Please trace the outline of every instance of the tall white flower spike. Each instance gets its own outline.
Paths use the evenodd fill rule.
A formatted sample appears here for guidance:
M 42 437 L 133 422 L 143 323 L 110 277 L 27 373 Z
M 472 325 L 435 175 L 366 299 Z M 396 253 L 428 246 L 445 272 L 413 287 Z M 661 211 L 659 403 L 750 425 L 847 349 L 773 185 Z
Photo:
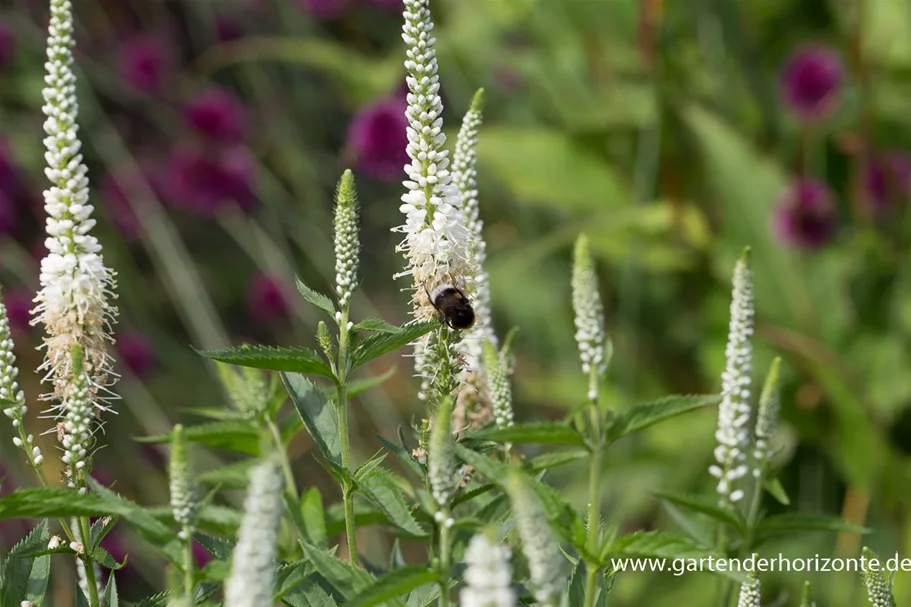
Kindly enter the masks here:
M 99 241 L 90 233 L 96 222 L 91 217 L 93 207 L 89 202 L 87 171 L 80 152 L 77 121 L 76 77 L 72 70 L 73 25 L 72 6 L 70 0 L 51 0 L 43 110 L 46 117 L 44 124 L 47 167 L 45 173 L 51 184 L 44 194 L 48 253 L 41 263 L 40 290 L 36 297 L 33 324 L 43 323 L 46 335 L 44 339 L 45 359 L 40 368 L 52 389 L 42 399 L 56 401 L 50 410 L 64 422 L 56 429 L 63 440 L 68 426 L 82 426 L 82 406 L 87 402 L 96 416 L 107 409 L 107 400 L 113 396 L 108 390 L 116 379 L 108 349 L 111 327 L 117 316 L 117 309 L 110 301 L 115 298 L 115 273 L 105 266 Z M 82 353 L 82 367 L 88 379 L 87 394 L 81 377 L 77 377 L 72 353 L 77 345 Z M 74 437 L 72 442 L 83 444 L 81 437 Z M 70 406 L 75 403 L 80 410 L 77 414 Z
M 466 569 L 464 574 L 465 586 L 460 592 L 460 607 L 514 607 L 516 600 L 515 592 L 511 585 L 511 573 L 509 563 L 509 550 L 504 546 L 493 543 L 486 534 L 481 533 L 474 536 L 470 541 L 465 554 Z
M 754 327 L 754 312 L 752 274 L 749 263 L 749 249 L 747 248 L 737 263 L 734 270 L 729 332 L 726 350 L 726 367 L 722 377 L 722 401 L 719 407 L 718 427 L 715 436 L 719 443 L 715 450 L 716 464 L 711 466 L 709 472 L 718 479 L 717 490 L 723 503 L 736 503 L 744 497 L 744 491 L 736 486 L 738 481 L 748 473 L 746 459 L 751 443 L 750 434 L 751 406 L 752 338 Z

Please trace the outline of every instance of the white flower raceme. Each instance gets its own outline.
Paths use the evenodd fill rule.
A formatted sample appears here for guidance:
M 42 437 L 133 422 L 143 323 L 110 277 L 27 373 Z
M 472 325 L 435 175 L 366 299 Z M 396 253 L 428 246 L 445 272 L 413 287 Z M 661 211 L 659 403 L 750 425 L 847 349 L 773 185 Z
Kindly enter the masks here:
M 106 390 L 115 380 L 108 350 L 110 325 L 116 319 L 117 309 L 110 303 L 115 285 L 114 274 L 104 263 L 99 242 L 90 232 L 96 221 L 90 217 L 94 208 L 89 202 L 87 170 L 80 153 L 81 143 L 78 136 L 75 76 L 72 70 L 73 23 L 71 2 L 67 0 L 51 0 L 43 110 L 45 117 L 46 174 L 52 186 L 44 192 L 48 252 L 41 264 L 41 289 L 36 298 L 37 305 L 33 324 L 42 323 L 45 328 L 46 357 L 41 369 L 46 372 L 45 379 L 52 382 L 52 391 L 45 398 L 59 401 L 53 408 L 59 415 L 67 412 L 73 375 L 72 349 L 76 344 L 82 348 L 85 369 L 90 379 L 90 399 L 94 407 L 105 409 Z
M 486 389 L 492 404 L 492 411 L 496 425 L 501 428 L 513 425 L 512 392 L 509 380 L 508 364 L 503 353 L 497 351 L 493 343 L 488 341 L 483 344 L 484 348 L 484 376 L 486 380 Z
M 456 476 L 456 460 L 451 421 L 453 402 L 451 397 L 443 401 L 439 407 L 433 422 L 428 447 L 428 479 L 433 497 L 440 508 L 447 508 L 458 486 L 458 480 Z
M 466 357 L 466 365 L 472 372 L 482 367 L 484 341 L 490 341 L 496 347 L 498 342 L 491 322 L 489 277 L 483 268 L 486 257 L 486 244 L 483 238 L 483 222 L 480 218 L 477 179 L 477 148 L 479 130 L 482 120 L 483 88 L 476 93 L 469 110 L 465 115 L 456 142 L 452 171 L 453 181 L 460 192 L 467 229 L 470 233 L 468 256 L 469 274 L 467 278 L 468 290 L 476 318 L 475 325 L 468 331 L 460 346 Z
M 248 491 L 244 504 L 244 512 L 238 533 L 238 540 L 233 554 L 230 574 L 225 585 L 225 607 L 261 607 L 272 604 L 273 593 L 276 575 L 275 559 L 279 525 L 281 520 L 283 479 L 279 465 L 268 459 L 251 470 Z
M 81 493 L 86 493 L 87 459 L 94 442 L 94 429 L 93 404 L 91 398 L 90 380 L 84 369 L 82 352 L 79 346 L 74 346 L 71 356 L 72 364 L 72 377 L 67 388 L 66 413 L 62 422 L 58 423 L 57 433 L 64 451 L 61 460 L 66 466 L 64 473 L 69 488 L 77 489 Z
M 599 380 L 606 370 L 605 346 L 606 338 L 603 307 L 599 293 L 598 282 L 594 264 L 590 254 L 588 240 L 584 235 L 580 235 L 575 244 L 572 283 L 573 306 L 575 314 L 575 336 L 579 349 L 583 372 L 589 375 L 588 399 L 597 400 Z
M 761 592 L 760 581 L 755 575 L 751 575 L 748 580 L 741 584 L 737 607 L 761 607 Z
M 510 556 L 507 547 L 492 543 L 486 534 L 478 534 L 471 539 L 465 553 L 466 570 L 464 574 L 465 586 L 460 592 L 460 607 L 514 607 L 516 599 L 515 593 L 511 585 L 511 573 L 508 561 Z
M 514 513 L 518 534 L 522 544 L 522 549 L 528 563 L 532 587 L 537 602 L 548 607 L 553 607 L 557 604 L 559 594 L 565 582 L 563 571 L 564 559 L 561 552 L 560 543 L 549 522 L 538 498 L 529 487 L 519 472 L 512 472 L 507 481 L 507 489 Z
M 880 567 L 874 571 L 872 567 L 867 567 L 862 573 L 862 577 L 867 590 L 868 599 L 870 604 L 874 607 L 897 607 L 892 592 L 892 584 L 887 580 L 884 572 L 881 566 L 882 561 L 879 559 L 878 555 L 865 546 L 861 552 L 869 564 L 870 560 L 875 560 L 880 563 Z
M 754 456 L 758 465 L 753 474 L 758 477 L 761 473 L 761 469 L 772 455 L 771 443 L 777 429 L 780 404 L 780 382 L 779 378 L 781 358 L 775 357 L 766 379 L 759 401 L 759 406 L 755 428 L 755 447 Z
M 43 462 L 43 456 L 38 446 L 34 444 L 34 436 L 26 433 L 23 423 L 27 410 L 24 393 L 18 383 L 18 369 L 16 365 L 16 358 L 13 352 L 13 344 L 7 312 L 5 306 L 0 298 L 0 409 L 6 417 L 10 418 L 16 435 L 12 440 L 15 446 L 23 450 L 30 462 L 37 466 Z
M 350 170 L 346 170 L 337 186 L 334 228 L 334 236 L 336 280 L 336 292 L 339 298 L 339 303 L 342 308 L 346 308 L 357 280 L 357 270 L 360 248 L 358 233 L 358 206 L 353 174 Z
M 722 377 L 722 401 L 719 407 L 718 427 L 715 435 L 719 443 L 715 451 L 716 465 L 712 465 L 708 471 L 718 480 L 717 490 L 723 502 L 736 502 L 743 498 L 744 492 L 736 487 L 737 481 L 747 474 L 748 468 L 745 462 L 750 445 L 750 432 L 749 425 L 751 417 L 750 396 L 752 352 L 751 338 L 753 333 L 754 313 L 752 277 L 749 262 L 749 248 L 737 262 L 734 271 L 729 331 L 726 352 L 726 367 Z
M 173 516 L 176 523 L 183 528 L 178 532 L 180 539 L 188 540 L 194 529 L 198 507 L 195 482 L 187 455 L 186 441 L 183 426 L 178 424 L 174 429 L 172 441 L 170 465 L 169 469 L 170 499 Z

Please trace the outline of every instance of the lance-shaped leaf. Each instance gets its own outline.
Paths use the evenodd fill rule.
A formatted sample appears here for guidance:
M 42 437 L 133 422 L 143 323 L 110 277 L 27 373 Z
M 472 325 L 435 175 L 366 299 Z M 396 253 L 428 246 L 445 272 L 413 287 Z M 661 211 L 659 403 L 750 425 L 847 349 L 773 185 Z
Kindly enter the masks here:
M 865 534 L 871 532 L 867 528 L 848 523 L 837 517 L 795 514 L 783 514 L 767 517 L 758 524 L 754 533 L 754 547 L 774 537 L 812 532 L 843 532 Z
M 247 421 L 234 420 L 230 421 L 211 422 L 185 428 L 184 433 L 185 440 L 212 448 L 248 455 L 259 455 L 260 447 L 261 432 L 256 425 Z M 157 444 L 170 443 L 173 436 L 169 433 L 145 437 L 133 437 L 139 442 Z
M 417 566 L 407 566 L 392 571 L 382 576 L 352 599 L 345 603 L 345 607 L 371 607 L 384 604 L 389 600 L 400 596 L 437 579 L 437 574 L 425 567 Z
M 653 559 L 664 564 L 673 559 L 707 559 L 711 557 L 717 560 L 723 557 L 708 550 L 685 537 L 662 531 L 650 531 L 648 532 L 638 532 L 617 538 L 605 546 L 601 554 L 601 562 L 602 566 L 618 572 L 624 571 L 630 564 L 630 559 Z M 742 572 L 722 571 L 717 573 L 741 582 L 746 581 L 746 577 Z
M 432 321 L 405 325 L 399 328 L 395 333 L 386 332 L 374 334 L 360 342 L 356 345 L 352 355 L 352 370 L 356 369 L 371 361 L 379 358 L 413 342 L 441 325 L 437 322 Z
M 197 352 L 201 355 L 212 360 L 244 367 L 292 373 L 316 374 L 332 380 L 337 381 L 333 372 L 320 356 L 313 350 L 301 347 L 281 347 L 250 345 L 214 350 L 202 350 Z
M 411 535 L 418 536 L 426 536 L 426 530 L 416 521 L 400 487 L 396 482 L 392 473 L 386 470 L 378 468 L 374 468 L 358 476 L 357 483 L 359 490 L 396 525 L 401 529 Z
M 296 373 L 282 373 L 282 380 L 304 425 L 316 444 L 322 457 L 336 465 L 341 465 L 341 445 L 339 431 L 338 413 L 334 405 L 323 391 L 304 376 Z
M 546 422 L 539 422 L 499 428 L 492 428 L 472 434 L 471 438 L 494 441 L 500 443 L 525 444 L 544 444 L 561 446 L 584 447 L 586 443 L 576 430 L 562 423 Z
M 357 323 L 352 327 L 352 331 L 359 331 L 383 333 L 396 333 L 400 331 L 400 327 L 391 324 L 381 319 L 375 318 L 367 318 Z
M 19 605 L 23 602 L 30 601 L 36 605 L 41 604 L 44 600 L 50 573 L 51 560 L 49 554 L 37 556 L 25 556 L 26 554 L 46 549 L 50 538 L 48 520 L 44 518 L 29 535 L 12 548 L 3 567 L 2 576 L 3 583 L 0 592 L 0 605 Z
M 335 307 L 331 299 L 325 295 L 314 290 L 308 286 L 297 276 L 295 280 L 297 289 L 306 300 L 315 306 L 324 311 L 329 315 L 334 317 L 335 311 Z
M 741 513 L 733 509 L 726 508 L 719 505 L 717 496 L 702 496 L 660 492 L 657 496 L 673 504 L 708 516 L 713 519 L 729 526 L 741 536 L 746 532 L 747 524 Z
M 617 415 L 607 430 L 607 440 L 615 441 L 624 436 L 644 429 L 669 418 L 700 408 L 720 403 L 721 397 L 717 395 L 680 395 L 666 397 L 656 401 L 637 405 Z

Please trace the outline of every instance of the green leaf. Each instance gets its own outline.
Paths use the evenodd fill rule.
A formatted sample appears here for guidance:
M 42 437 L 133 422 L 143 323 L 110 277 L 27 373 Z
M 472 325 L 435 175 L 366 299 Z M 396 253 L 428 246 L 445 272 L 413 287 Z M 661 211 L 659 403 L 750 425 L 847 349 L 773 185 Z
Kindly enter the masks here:
M 245 345 L 237 347 L 217 350 L 208 350 L 196 351 L 201 355 L 212 360 L 244 367 L 291 373 L 304 373 L 320 375 L 334 381 L 338 381 L 330 368 L 316 352 L 310 349 L 301 347 L 282 347 Z
M 322 496 L 317 488 L 313 486 L 305 495 L 301 504 L 301 512 L 308 538 L 311 543 L 317 546 L 325 547 L 327 540 L 327 535 L 325 513 L 322 502 Z
M 359 593 L 375 581 L 375 577 L 365 570 L 359 567 L 354 567 L 329 553 L 305 541 L 300 541 L 306 557 L 314 564 L 316 569 L 332 586 L 341 595 L 347 600 Z
M 663 506 L 671 518 L 682 531 L 685 534 L 699 544 L 706 547 L 711 546 L 713 542 L 711 534 L 705 525 L 700 525 L 695 521 L 691 519 L 678 508 L 668 501 L 662 501 Z
M 682 536 L 662 531 L 636 532 L 637 533 L 617 538 L 606 546 L 602 553 L 602 566 L 618 573 L 631 568 L 637 559 L 657 559 L 665 564 L 674 559 L 696 559 L 713 557 L 717 560 L 720 556 Z M 746 576 L 740 572 L 722 572 L 717 573 L 741 582 L 746 580 Z M 644 561 L 639 561 L 640 567 Z
M 837 517 L 795 514 L 783 514 L 767 517 L 758 524 L 754 533 L 754 547 L 773 537 L 811 532 L 845 532 L 863 534 L 870 533 L 869 529 L 848 523 Z
M 706 515 L 715 520 L 725 524 L 732 528 L 741 536 L 746 532 L 747 524 L 740 512 L 725 508 L 719 505 L 716 496 L 705 496 L 660 492 L 656 495 L 668 502 L 677 506 Z
M 197 531 L 193 536 L 196 542 L 211 555 L 217 559 L 225 561 L 229 561 L 233 552 L 235 544 L 227 540 L 211 536 Z
M 119 607 L 119 596 L 114 575 L 110 575 L 107 582 L 103 597 L 103 602 L 105 607 Z
M 516 425 L 504 428 L 493 428 L 472 434 L 471 438 L 483 440 L 489 440 L 500 443 L 527 444 L 542 444 L 581 447 L 585 447 L 585 441 L 574 429 L 562 423 L 546 422 L 537 422 L 528 424 Z
M 43 604 L 50 574 L 51 559 L 49 555 L 30 557 L 20 556 L 47 548 L 50 537 L 48 520 L 44 519 L 22 540 L 10 550 L 8 560 L 3 564 L 2 577 L 3 583 L 0 589 L 0 605 L 18 606 L 23 601 L 30 601 L 37 605 Z
M 184 437 L 189 442 L 200 444 L 215 449 L 219 449 L 241 454 L 258 456 L 260 451 L 261 432 L 256 425 L 248 421 L 233 420 L 229 421 L 211 422 L 185 428 Z M 157 444 L 170 443 L 172 439 L 171 433 L 144 437 L 134 437 L 139 442 Z
M 380 375 L 361 379 L 354 380 L 348 383 L 347 390 L 347 396 L 351 398 L 355 397 L 369 390 L 382 384 L 394 375 L 397 367 L 393 366 L 388 370 Z
M 601 212 L 606 209 L 623 207 L 631 199 L 628 186 L 620 174 L 599 154 L 578 143 L 569 134 L 554 130 L 507 127 L 485 127 L 480 134 L 478 152 L 483 171 L 501 182 L 518 201 L 543 206 L 551 209 Z
M 312 576 L 296 589 L 283 598 L 284 602 L 292 607 L 338 607 L 337 602 L 319 585 L 319 581 Z
M 781 504 L 785 506 L 790 505 L 790 500 L 783 486 L 778 478 L 771 479 L 766 479 L 763 484 L 766 491 Z
M 165 591 L 145 598 L 135 605 L 135 607 L 164 607 L 168 604 L 169 592 Z
M 337 465 L 341 464 L 341 446 L 339 432 L 338 412 L 334 405 L 323 391 L 304 376 L 296 373 L 282 373 L 282 380 L 289 394 L 300 417 L 323 457 Z
M 615 441 L 624 436 L 644 429 L 669 418 L 700 408 L 720 403 L 721 397 L 717 395 L 677 395 L 663 398 L 653 402 L 637 405 L 628 410 L 618 414 L 613 423 L 607 428 L 607 440 Z
M 586 566 L 583 560 L 579 559 L 572 572 L 568 588 L 568 605 L 584 605 L 586 577 Z
M 354 472 L 354 479 L 358 482 L 365 477 L 374 469 L 381 465 L 385 459 L 387 454 L 384 454 L 380 452 L 371 457 L 358 467 Z
M 124 558 L 123 562 L 119 563 L 105 550 L 103 548 L 97 547 L 92 551 L 91 558 L 94 562 L 96 562 L 106 569 L 115 570 L 121 570 L 126 564 L 128 556 Z
M 386 601 L 400 596 L 425 584 L 435 581 L 437 577 L 436 573 L 422 566 L 408 566 L 403 568 L 394 570 L 382 576 L 352 599 L 345 603 L 345 607 L 371 607 L 382 604 Z
M 393 474 L 381 468 L 374 468 L 358 480 L 358 487 L 371 503 L 379 509 L 398 527 L 408 533 L 415 536 L 425 536 L 427 532 L 415 519 L 411 512 L 411 508 L 405 499 L 402 489 L 396 482 Z
M 199 474 L 196 479 L 199 484 L 206 485 L 219 486 L 226 488 L 242 489 L 247 487 L 249 483 L 249 472 L 258 462 L 254 459 L 245 459 L 240 461 L 225 465 L 203 473 Z
M 423 478 L 424 472 L 421 466 L 412 456 L 410 452 L 400 445 L 391 442 L 377 435 L 378 440 L 410 470 L 419 478 Z
M 306 300 L 327 313 L 334 318 L 335 311 L 335 306 L 330 298 L 312 289 L 300 280 L 297 276 L 295 280 L 297 289 Z
M 107 516 L 99 519 L 91 526 L 90 535 L 90 549 L 93 550 L 98 547 L 100 543 L 113 529 L 119 519 L 115 516 Z
M 526 468 L 530 473 L 539 472 L 562 466 L 585 458 L 589 456 L 589 451 L 581 449 L 577 449 L 543 454 L 532 459 L 526 464 Z
M 381 333 L 373 335 L 358 343 L 352 354 L 352 371 L 371 361 L 379 358 L 413 342 L 436 328 L 441 327 L 439 322 L 431 321 L 429 322 L 410 324 L 399 327 L 395 333 Z
M 368 318 L 360 322 L 359 322 L 352 327 L 351 331 L 362 331 L 382 333 L 396 333 L 400 331 L 400 328 L 381 319 L 375 318 Z

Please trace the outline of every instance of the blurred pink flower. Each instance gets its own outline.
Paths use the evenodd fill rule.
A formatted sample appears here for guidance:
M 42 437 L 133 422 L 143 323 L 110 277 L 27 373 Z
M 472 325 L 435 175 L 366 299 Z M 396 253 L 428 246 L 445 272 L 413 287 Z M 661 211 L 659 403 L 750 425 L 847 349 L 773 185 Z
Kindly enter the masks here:
M 363 175 L 380 180 L 393 181 L 402 177 L 404 167 L 409 161 L 406 151 L 407 139 L 406 130 L 408 122 L 405 116 L 406 102 L 404 98 L 391 98 L 374 103 L 362 109 L 353 119 L 348 130 L 348 145 L 355 155 L 358 168 Z
M 290 309 L 290 290 L 285 283 L 273 277 L 263 274 L 256 274 L 249 284 L 247 294 L 247 307 L 249 315 L 259 324 L 267 325 L 286 318 Z
M 1 190 L 0 191 L 0 235 L 7 233 L 12 233 L 15 222 L 16 214 L 14 203 L 11 197 Z
M 403 0 L 361 0 L 366 3 L 382 9 L 397 10 L 401 11 L 403 7 Z
M 238 99 L 232 92 L 221 89 L 209 89 L 199 94 L 187 104 L 184 113 L 185 122 L 194 130 L 214 142 L 232 144 L 239 142 L 243 138 L 245 124 L 244 107 Z
M 164 171 L 163 185 L 168 203 L 175 208 L 204 217 L 211 217 L 227 204 L 236 203 L 245 211 L 251 211 L 255 200 L 253 193 L 254 170 L 250 159 L 242 149 L 204 151 L 190 148 L 178 148 L 172 152 Z
M 166 42 L 160 38 L 149 36 L 137 36 L 126 41 L 119 50 L 119 69 L 121 78 L 131 87 L 140 92 L 150 95 L 161 93 L 164 89 L 173 71 L 173 60 L 172 55 Z
M 344 2 L 341 0 L 295 0 L 296 4 L 314 19 L 322 21 L 338 18 L 342 14 L 344 7 Z
M 773 214 L 773 228 L 777 237 L 784 243 L 793 247 L 808 250 L 818 249 L 830 242 L 835 235 L 836 229 L 836 215 L 830 191 L 826 184 L 812 178 L 803 178 L 791 184 Z
M 0 72 L 2 72 L 4 68 L 13 56 L 15 52 L 16 43 L 13 31 L 0 19 Z
M 30 329 L 30 324 L 31 316 L 30 311 L 34 304 L 32 301 L 34 294 L 24 288 L 21 287 L 17 288 L 3 290 L 3 302 L 6 307 L 10 327 L 13 333 L 27 333 Z
M 845 73 L 841 58 L 830 48 L 819 45 L 809 45 L 798 48 L 789 59 L 783 71 L 781 80 L 782 92 L 785 102 L 789 109 L 800 118 L 808 121 L 822 118 L 830 114 L 836 108 L 844 83 Z
M 880 212 L 891 210 L 895 201 L 907 197 L 911 191 L 911 158 L 906 154 L 899 152 L 876 155 L 866 166 L 864 174 L 864 184 L 874 210 Z
M 220 42 L 230 42 L 238 39 L 243 36 L 243 31 L 239 22 L 235 19 L 227 17 L 218 17 L 216 20 L 216 31 L 217 37 Z
M 118 359 L 136 376 L 141 379 L 151 374 L 157 365 L 157 359 L 153 344 L 149 336 L 142 332 L 127 330 L 119 334 L 115 345 Z

